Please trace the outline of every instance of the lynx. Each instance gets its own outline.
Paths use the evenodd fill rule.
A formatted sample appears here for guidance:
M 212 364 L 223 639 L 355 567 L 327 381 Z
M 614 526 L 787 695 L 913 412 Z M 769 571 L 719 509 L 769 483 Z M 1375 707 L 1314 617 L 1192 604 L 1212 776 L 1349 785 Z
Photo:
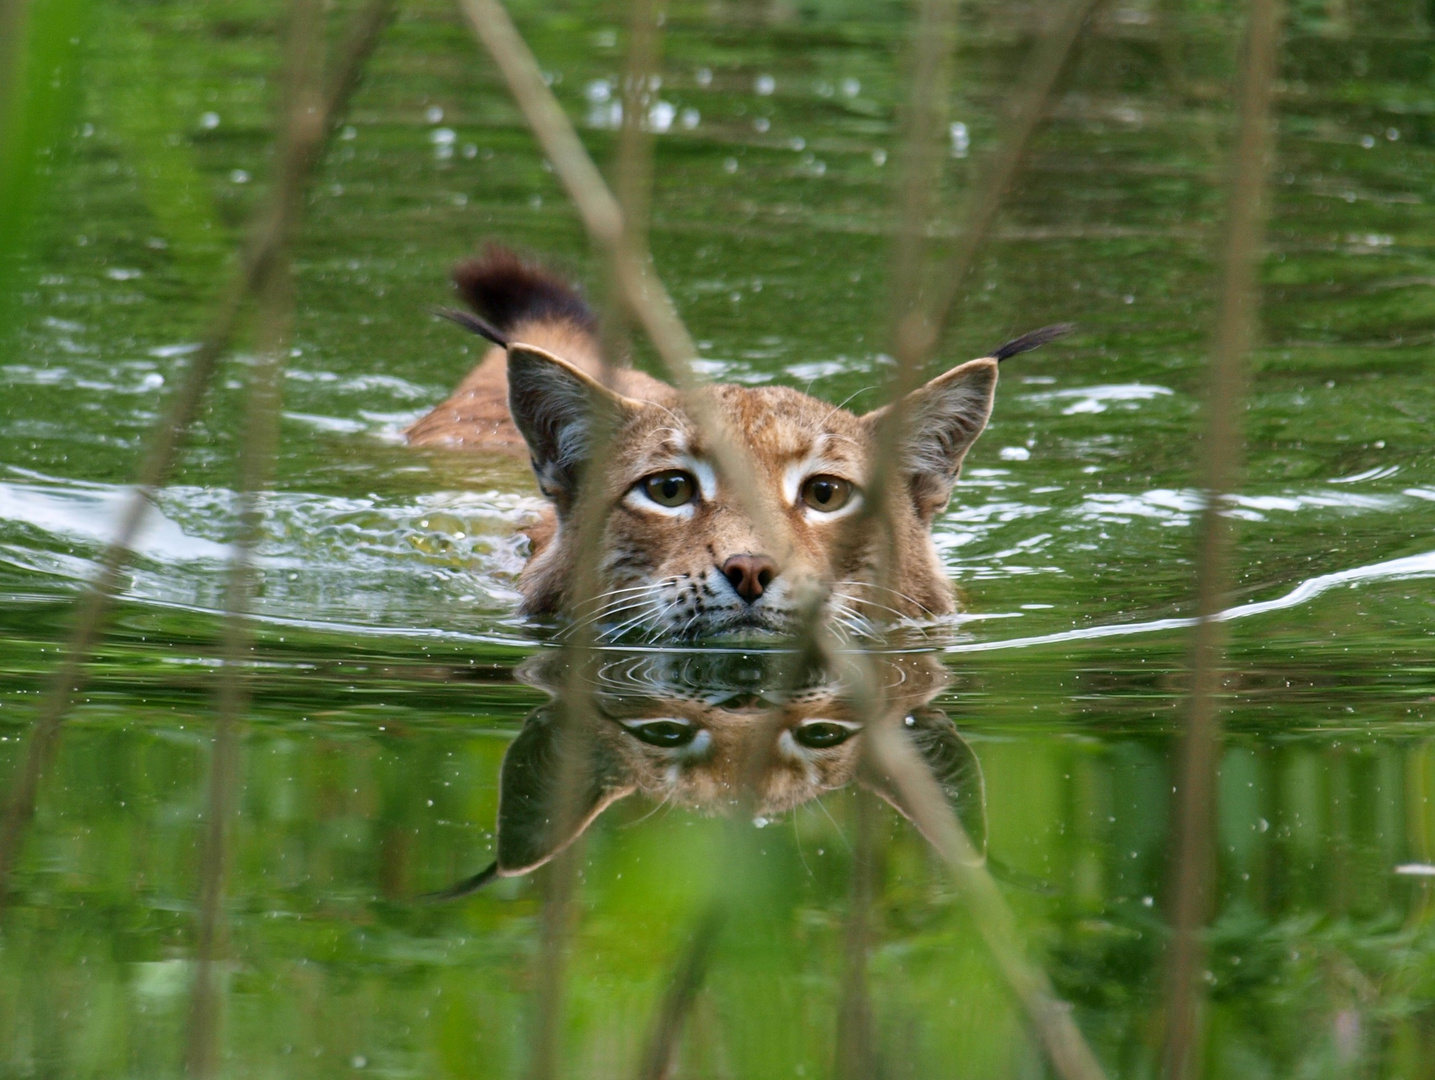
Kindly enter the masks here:
M 930 536 L 933 519 L 948 503 L 965 455 L 991 416 L 1000 360 L 1043 344 L 1068 330 L 1063 325 L 1036 331 L 938 376 L 909 394 L 902 403 L 903 432 L 896 445 L 896 483 L 888 485 L 886 503 L 853 543 L 846 525 L 865 500 L 886 407 L 860 416 L 786 387 L 707 386 L 693 400 L 642 372 L 604 362 L 594 316 L 570 285 L 501 248 L 490 247 L 483 257 L 458 264 L 453 276 L 460 294 L 477 315 L 444 313 L 496 344 L 449 398 L 407 430 L 410 444 L 526 451 L 552 512 L 531 531 L 531 556 L 519 579 L 525 613 L 587 620 L 609 637 L 688 638 L 791 630 L 814 583 L 830 589 L 824 612 L 838 632 L 861 634 L 890 619 L 925 620 L 955 611 L 954 593 Z M 725 439 L 747 451 L 752 473 L 735 481 L 719 473 L 712 432 L 700 427 L 696 416 L 716 417 Z M 596 499 L 604 523 L 596 548 L 578 551 L 577 508 Z M 575 593 L 575 568 L 585 560 L 597 580 L 596 594 L 581 603 Z M 764 530 L 750 511 L 760 508 Z

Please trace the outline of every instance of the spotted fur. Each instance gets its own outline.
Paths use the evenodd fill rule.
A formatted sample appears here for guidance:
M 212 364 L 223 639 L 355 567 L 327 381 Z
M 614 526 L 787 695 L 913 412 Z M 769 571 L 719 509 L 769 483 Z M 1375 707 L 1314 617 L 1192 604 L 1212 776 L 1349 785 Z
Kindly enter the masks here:
M 466 299 L 495 324 L 508 348 L 495 347 L 449 399 L 409 430 L 411 443 L 527 449 L 540 487 L 553 503 L 553 518 L 535 531 L 532 556 L 519 581 L 526 612 L 593 623 L 609 636 L 704 637 L 731 632 L 790 630 L 810 585 L 831 586 L 827 614 L 839 633 L 860 634 L 891 619 L 925 619 L 955 611 L 953 592 L 930 536 L 932 521 L 948 502 L 966 453 L 991 416 L 999 359 L 1042 343 L 1059 330 L 1039 331 L 939 376 L 903 399 L 896 482 L 885 491 L 885 504 L 854 539 L 846 519 L 857 512 L 872 480 L 881 426 L 892 417 L 890 407 L 860 416 L 785 387 L 708 386 L 692 400 L 648 375 L 603 364 L 590 317 L 575 315 L 576 292 L 555 301 L 555 281 L 525 267 L 523 280 L 538 280 L 529 306 L 513 276 L 470 271 L 464 276 Z M 736 482 L 719 474 L 711 434 L 699 429 L 697 415 L 717 417 L 727 439 L 748 453 L 753 473 Z M 696 482 L 697 496 L 681 507 L 662 506 L 645 493 L 644 478 L 678 469 Z M 842 509 L 827 513 L 803 501 L 804 483 L 821 475 L 851 483 L 854 496 Z M 578 550 L 578 513 L 591 504 L 603 519 L 602 538 L 593 550 Z M 733 569 L 733 557 L 756 557 L 766 569 L 767 583 L 753 595 Z M 595 567 L 598 595 L 581 601 L 574 594 L 576 565 Z M 500 281 L 501 302 L 487 299 L 474 281 Z M 748 510 L 756 504 L 776 535 L 762 536 Z

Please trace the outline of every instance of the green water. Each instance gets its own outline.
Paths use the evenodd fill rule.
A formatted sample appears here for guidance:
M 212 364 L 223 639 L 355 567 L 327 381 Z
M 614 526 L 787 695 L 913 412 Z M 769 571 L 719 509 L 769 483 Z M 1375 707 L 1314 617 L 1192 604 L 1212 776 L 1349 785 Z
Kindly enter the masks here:
M 226 906 L 222 1075 L 521 1077 L 529 1066 L 539 976 L 540 869 L 447 907 L 413 904 L 493 859 L 501 759 L 519 731 L 540 732 L 547 701 L 543 639 L 514 616 L 519 524 L 539 504 L 519 463 L 405 449 L 399 431 L 444 395 L 478 354 L 474 342 L 427 313 L 447 300 L 446 267 L 489 236 L 544 254 L 602 294 L 580 227 L 484 58 L 446 4 L 405 3 L 316 182 L 296 260 L 299 304 L 258 606 L 260 677 L 245 721 Z M 1048 321 L 1077 321 L 1075 337 L 1005 365 L 995 415 L 936 534 L 969 615 L 936 653 L 947 676 L 921 714 L 948 748 L 948 793 L 985 847 L 1022 934 L 1112 1077 L 1157 1073 L 1171 837 L 1168 821 L 1192 584 L 1193 481 L 1238 21 L 1225 5 L 1103 6 L 1062 85 L 941 356 L 952 364 Z M 1259 349 L 1254 354 L 1220 783 L 1216 911 L 1208 937 L 1205 1074 L 1218 1077 L 1435 1077 L 1435 878 L 1396 870 L 1435 863 L 1435 452 L 1435 53 L 1425 7 L 1373 2 L 1295 5 L 1281 63 L 1279 138 Z M 77 113 L 45 161 L 0 367 L 0 776 L 11 776 L 77 593 L 113 523 L 149 427 L 199 335 L 245 218 L 266 184 L 280 18 L 270 3 L 106 2 L 90 7 L 76 56 Z M 0 1077 L 149 1077 L 179 1074 L 193 976 L 199 866 L 243 369 L 241 347 L 139 548 L 115 622 L 48 775 L 0 931 Z M 789 384 L 866 408 L 885 373 L 889 239 L 906 9 L 897 4 L 747 3 L 675 4 L 666 23 L 652 233 L 656 260 L 716 379 Z M 722 819 L 636 793 L 606 810 L 586 834 L 563 984 L 562 1071 L 574 1077 L 633 1076 L 676 957 L 714 892 L 732 901 L 680 1048 L 676 1076 L 749 1078 L 833 1075 L 857 786 L 849 784 L 734 834 Z M 868 976 L 881 1076 L 1043 1076 L 1042 1055 L 921 833 L 883 807 Z M 1025 10 L 985 1 L 962 5 L 951 142 L 937 237 L 947 236 L 1031 37 Z M 612 156 L 611 90 L 623 64 L 621 5 L 520 3 L 515 14 L 597 157 Z M 764 691 L 763 658 L 612 653 L 600 686 L 603 719 L 741 712 Z

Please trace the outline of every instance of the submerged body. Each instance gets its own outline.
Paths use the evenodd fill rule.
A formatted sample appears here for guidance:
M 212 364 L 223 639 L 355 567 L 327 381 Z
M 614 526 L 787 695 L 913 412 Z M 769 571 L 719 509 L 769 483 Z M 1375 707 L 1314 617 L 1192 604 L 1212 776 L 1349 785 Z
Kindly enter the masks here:
M 864 507 L 888 408 L 859 416 L 786 387 L 709 386 L 690 396 L 636 370 L 606 364 L 599 350 L 594 317 L 569 286 L 498 248 L 485 257 L 459 265 L 454 277 L 465 300 L 487 321 L 455 317 L 507 347 L 495 346 L 449 398 L 408 430 L 411 444 L 527 451 L 553 513 L 532 532 L 534 550 L 518 582 L 527 614 L 560 614 L 595 622 L 611 635 L 700 636 L 743 630 L 789 631 L 812 588 L 830 589 L 825 611 L 839 630 L 856 631 L 892 618 L 922 619 L 954 612 L 954 596 L 930 536 L 932 519 L 945 507 L 967 451 L 991 413 L 999 359 L 1055 336 L 1043 332 L 941 375 L 903 399 L 895 467 L 882 507 Z M 748 468 L 738 482 L 720 473 L 715 437 L 745 453 Z M 591 547 L 579 535 L 580 512 L 591 505 L 601 522 Z M 593 572 L 584 599 L 577 595 L 579 565 Z

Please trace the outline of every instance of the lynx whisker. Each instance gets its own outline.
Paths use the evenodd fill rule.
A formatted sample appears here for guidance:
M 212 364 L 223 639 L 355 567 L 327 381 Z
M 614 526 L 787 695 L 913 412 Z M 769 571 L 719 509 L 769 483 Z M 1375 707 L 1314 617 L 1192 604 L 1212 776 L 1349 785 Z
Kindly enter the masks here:
M 658 582 L 613 589 L 596 595 L 575 606 L 574 613 L 580 612 L 595 605 L 600 605 L 613 598 L 629 594 L 644 592 L 649 592 L 676 579 L 666 579 Z
M 890 594 L 897 599 L 911 604 L 921 612 L 923 617 L 936 618 L 935 613 L 913 597 L 899 590 L 869 582 L 854 580 L 839 580 L 831 583 L 834 590 L 834 595 L 858 603 L 864 603 L 896 615 L 905 620 L 918 618 L 902 612 L 897 609 L 864 598 L 836 592 L 835 590 L 843 586 L 851 586 L 855 588 Z
M 676 606 L 678 601 L 674 599 L 659 607 L 660 600 L 651 601 L 645 610 L 610 631 L 605 635 L 615 639 L 620 638 L 631 629 L 645 622 L 657 624 L 659 620 Z M 661 626 L 653 625 L 650 629 L 649 636 L 660 630 Z
M 641 604 L 629 605 L 615 612 L 603 622 L 607 629 L 602 631 L 602 636 L 608 638 L 619 638 L 634 624 L 643 622 L 652 618 L 657 608 L 657 602 L 650 600 Z
M 644 597 L 629 597 L 625 603 L 616 603 L 571 624 L 564 631 L 564 636 L 571 636 L 579 630 L 608 623 L 626 617 L 630 612 L 643 611 L 639 618 L 643 618 L 656 602 Z M 601 636 L 611 636 L 610 630 Z

